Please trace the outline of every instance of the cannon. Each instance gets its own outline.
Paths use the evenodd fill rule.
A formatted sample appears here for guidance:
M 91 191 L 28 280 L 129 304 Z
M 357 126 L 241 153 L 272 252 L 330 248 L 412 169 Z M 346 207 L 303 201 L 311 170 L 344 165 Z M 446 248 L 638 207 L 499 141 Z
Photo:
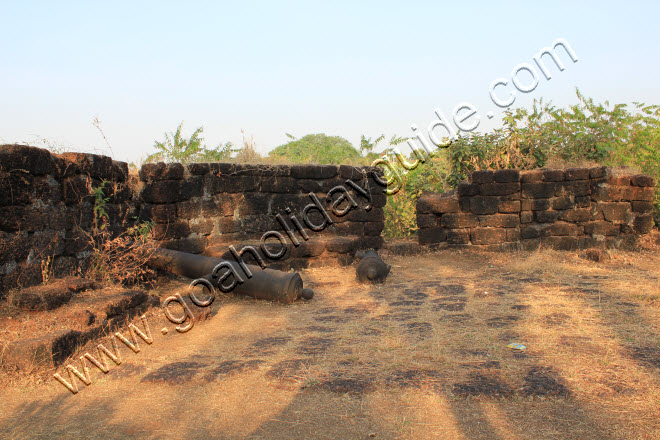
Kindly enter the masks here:
M 153 268 L 163 270 L 195 280 L 202 279 L 210 281 L 212 285 L 225 292 L 231 291 L 256 298 L 289 304 L 300 298 L 309 299 L 313 298 L 313 291 L 309 289 L 303 289 L 302 279 L 298 273 L 287 273 L 267 268 L 263 269 L 259 266 L 236 262 L 223 259 L 192 254 L 161 248 L 154 248 L 146 263 Z M 237 275 L 229 282 L 232 273 Z M 251 277 L 247 276 L 246 271 L 250 271 Z M 238 282 L 239 277 L 243 282 Z
M 356 269 L 356 274 L 359 282 L 364 283 L 383 283 L 391 270 L 391 266 L 384 263 L 375 250 L 368 250 L 366 251 L 358 251 L 356 255 L 360 260 Z

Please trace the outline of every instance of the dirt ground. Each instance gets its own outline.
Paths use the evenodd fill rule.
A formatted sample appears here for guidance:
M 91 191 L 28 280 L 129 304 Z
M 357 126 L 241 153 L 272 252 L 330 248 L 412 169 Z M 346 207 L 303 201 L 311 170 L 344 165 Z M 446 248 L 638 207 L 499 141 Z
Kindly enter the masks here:
M 301 273 L 306 286 L 315 288 L 315 299 L 286 306 L 246 298 L 222 297 L 212 305 L 214 316 L 181 334 L 159 313 L 148 318 L 153 344 L 141 342 L 138 354 L 121 345 L 122 365 L 111 364 L 105 375 L 88 362 L 92 382 L 74 395 L 52 377 L 3 377 L 0 438 L 197 439 L 613 439 L 660 439 L 660 251 L 630 252 L 616 251 L 611 262 L 597 263 L 580 258 L 578 253 L 543 250 L 534 252 L 482 253 L 475 251 L 446 250 L 412 257 L 386 256 L 393 269 L 386 283 L 377 287 L 357 284 L 353 267 L 308 269 Z M 184 283 L 173 282 L 154 292 L 164 296 L 183 289 Z M 506 347 L 510 342 L 527 345 L 525 352 Z M 67 379 L 65 368 L 57 369 Z

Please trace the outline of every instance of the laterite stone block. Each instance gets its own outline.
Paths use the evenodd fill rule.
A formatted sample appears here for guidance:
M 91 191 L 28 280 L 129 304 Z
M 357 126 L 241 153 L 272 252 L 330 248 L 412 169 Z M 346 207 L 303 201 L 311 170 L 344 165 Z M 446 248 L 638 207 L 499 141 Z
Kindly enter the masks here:
M 456 198 L 443 196 L 439 194 L 424 194 L 417 200 L 417 211 L 421 213 L 431 213 L 435 214 L 454 213 L 460 211 L 459 202 Z
M 433 227 L 435 228 L 420 229 L 418 233 L 418 241 L 420 245 L 440 243 L 447 241 L 447 234 L 444 228 L 438 227 Z
M 470 211 L 474 214 L 481 215 L 485 215 L 494 214 L 498 212 L 500 202 L 498 197 L 476 196 L 470 199 Z
M 454 229 L 465 228 L 469 228 L 477 226 L 478 221 L 476 216 L 468 213 L 451 213 L 445 214 L 441 217 L 441 225 L 444 227 Z
M 472 243 L 476 245 L 495 244 L 507 241 L 506 229 L 500 228 L 482 228 L 480 227 L 472 229 L 470 235 Z

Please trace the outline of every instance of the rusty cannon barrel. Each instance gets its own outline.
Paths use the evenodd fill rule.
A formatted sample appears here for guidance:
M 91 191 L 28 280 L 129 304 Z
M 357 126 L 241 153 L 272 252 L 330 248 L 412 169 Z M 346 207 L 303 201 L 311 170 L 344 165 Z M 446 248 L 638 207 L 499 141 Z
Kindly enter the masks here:
M 313 292 L 309 289 L 303 289 L 302 279 L 298 273 L 287 273 L 280 271 L 232 261 L 160 248 L 154 248 L 147 262 L 149 266 L 193 279 L 199 279 L 203 278 L 209 281 L 216 287 L 225 292 L 231 291 L 256 298 L 288 304 L 293 302 L 300 298 L 311 299 Z
M 391 266 L 384 263 L 378 254 L 375 250 L 369 250 L 365 251 L 357 251 L 356 256 L 361 259 L 356 269 L 356 274 L 357 278 L 360 283 L 383 283 L 391 270 Z

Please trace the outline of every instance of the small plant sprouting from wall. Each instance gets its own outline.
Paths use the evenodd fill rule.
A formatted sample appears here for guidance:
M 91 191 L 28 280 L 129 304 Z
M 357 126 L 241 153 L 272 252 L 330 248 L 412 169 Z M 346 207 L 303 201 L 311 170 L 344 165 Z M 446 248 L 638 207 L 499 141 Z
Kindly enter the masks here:
M 109 198 L 105 196 L 105 187 L 109 181 L 103 180 L 100 186 L 91 189 L 91 194 L 94 199 L 93 211 L 94 219 L 94 231 L 96 234 L 107 229 L 108 219 L 108 215 L 106 210 L 106 206 Z

